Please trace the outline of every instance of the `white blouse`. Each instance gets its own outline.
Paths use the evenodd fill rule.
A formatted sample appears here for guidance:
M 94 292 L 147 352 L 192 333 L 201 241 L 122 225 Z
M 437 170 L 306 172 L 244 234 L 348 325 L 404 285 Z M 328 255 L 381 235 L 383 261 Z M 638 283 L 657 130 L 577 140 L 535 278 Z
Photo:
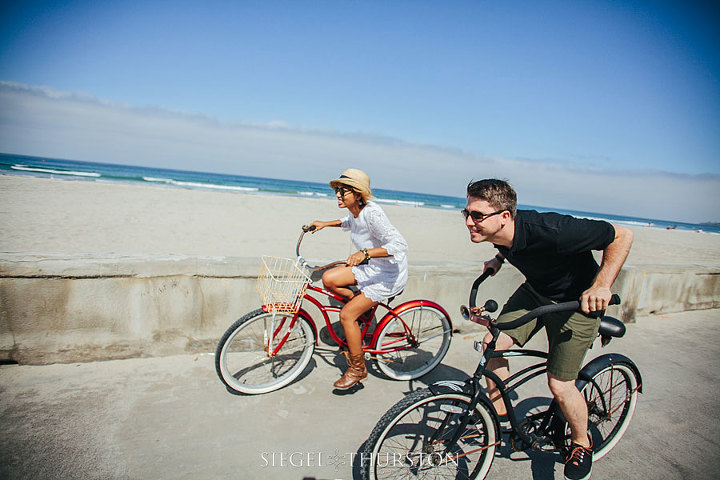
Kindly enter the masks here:
M 351 213 L 343 220 L 341 225 L 343 229 L 350 230 L 352 242 L 358 250 L 380 247 L 385 248 L 390 256 L 373 258 L 366 264 L 353 267 L 353 271 L 360 290 L 373 301 L 382 302 L 389 298 L 398 295 L 404 288 L 408 279 L 407 243 L 400 233 L 390 222 L 382 208 L 371 200 L 361 211 L 356 219 Z

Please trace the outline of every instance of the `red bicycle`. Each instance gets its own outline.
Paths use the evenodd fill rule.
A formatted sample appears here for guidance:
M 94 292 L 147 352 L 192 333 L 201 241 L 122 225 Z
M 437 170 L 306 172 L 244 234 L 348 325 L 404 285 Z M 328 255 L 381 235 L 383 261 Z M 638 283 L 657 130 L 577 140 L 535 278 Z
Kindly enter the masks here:
M 318 341 L 318 328 L 309 308 L 319 313 L 326 324 L 328 333 L 341 350 L 347 347 L 345 340 L 335 331 L 331 317 L 335 318 L 348 300 L 323 288 L 312 285 L 312 274 L 345 263 L 341 261 L 322 266 L 309 266 L 300 255 L 300 246 L 305 232 L 304 228 L 297 242 L 296 260 L 263 256 L 263 265 L 258 281 L 258 290 L 262 298 L 262 307 L 245 315 L 232 324 L 223 335 L 217 347 L 215 361 L 217 375 L 229 390 L 245 394 L 259 394 L 274 391 L 289 384 L 302 374 L 310 361 Z M 397 380 L 411 380 L 427 374 L 441 362 L 449 348 L 452 332 L 452 321 L 445 309 L 435 302 L 427 300 L 411 300 L 394 307 L 389 306 L 392 299 L 385 303 L 380 303 L 358 318 L 363 336 L 363 351 L 376 361 L 379 370 L 389 378 Z

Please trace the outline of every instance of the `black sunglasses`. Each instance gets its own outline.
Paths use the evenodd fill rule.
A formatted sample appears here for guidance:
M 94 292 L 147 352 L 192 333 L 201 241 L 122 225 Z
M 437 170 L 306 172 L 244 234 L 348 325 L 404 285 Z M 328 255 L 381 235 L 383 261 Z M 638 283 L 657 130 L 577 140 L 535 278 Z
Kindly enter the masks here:
M 339 196 L 343 197 L 349 192 L 353 192 L 355 191 L 351 189 L 346 187 L 337 187 L 335 188 L 334 189 L 335 193 L 341 195 Z
M 467 219 L 469 215 L 475 222 L 481 222 L 490 217 L 502 213 L 507 210 L 505 209 L 486 214 L 474 211 L 468 211 L 467 209 L 463 209 L 461 212 L 464 218 Z

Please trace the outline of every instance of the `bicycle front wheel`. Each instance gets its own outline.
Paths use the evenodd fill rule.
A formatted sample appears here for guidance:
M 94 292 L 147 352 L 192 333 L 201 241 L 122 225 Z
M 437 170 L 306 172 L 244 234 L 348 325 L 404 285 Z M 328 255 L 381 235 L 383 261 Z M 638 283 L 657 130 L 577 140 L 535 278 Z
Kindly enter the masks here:
M 618 442 L 625 432 L 630 422 L 635 409 L 638 397 L 638 380 L 633 369 L 625 363 L 609 363 L 596 374 L 582 387 L 581 392 L 587 404 L 589 421 L 588 425 L 593 444 L 593 459 L 598 460 L 607 454 Z M 571 440 L 569 426 L 564 419 L 558 431 L 565 434 L 562 443 L 566 449 L 570 447 Z
M 367 441 L 361 459 L 361 478 L 368 480 L 429 478 L 436 479 L 481 479 L 486 476 L 492 464 L 496 448 L 500 441 L 495 420 L 484 404 L 480 402 L 474 410 L 470 411 L 471 398 L 467 395 L 456 393 L 433 394 L 429 389 L 415 390 L 390 409 L 378 422 Z M 460 431 L 460 424 L 465 415 L 471 415 L 468 425 Z M 458 441 L 449 444 L 456 435 Z
M 215 357 L 216 371 L 222 382 L 231 390 L 246 394 L 262 394 L 281 388 L 296 379 L 303 371 L 310 361 L 314 351 L 315 335 L 308 319 L 301 314 L 294 319 L 293 314 L 281 313 L 266 313 L 261 308 L 240 318 L 225 332 L 218 345 Z M 270 353 L 277 349 L 281 345 L 274 355 Z
M 452 333 L 450 321 L 446 314 L 437 308 L 430 306 L 417 306 L 405 310 L 386 324 L 377 337 L 376 349 L 388 351 L 378 355 L 377 362 L 378 367 L 384 374 L 393 379 L 400 380 L 408 380 L 417 378 L 429 372 L 441 362 L 449 348 Z

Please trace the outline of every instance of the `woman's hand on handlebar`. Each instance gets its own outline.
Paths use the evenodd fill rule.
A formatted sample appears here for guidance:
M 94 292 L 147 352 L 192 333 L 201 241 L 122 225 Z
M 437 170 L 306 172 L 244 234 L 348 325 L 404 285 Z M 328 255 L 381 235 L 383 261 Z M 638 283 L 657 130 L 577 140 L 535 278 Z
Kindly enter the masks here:
M 327 222 L 324 222 L 316 220 L 317 221 L 313 221 L 310 225 L 306 225 L 302 227 L 303 231 L 306 232 L 316 233 L 321 230 L 327 226 Z
M 587 314 L 591 312 L 602 311 L 606 310 L 609 304 L 612 294 L 608 287 L 594 286 L 583 292 L 579 300 L 580 302 L 580 308 L 583 313 Z
M 302 230 L 306 232 L 310 230 L 313 234 L 321 230 L 326 227 L 340 227 L 342 224 L 342 220 L 324 221 L 315 220 L 308 226 L 304 226 Z

